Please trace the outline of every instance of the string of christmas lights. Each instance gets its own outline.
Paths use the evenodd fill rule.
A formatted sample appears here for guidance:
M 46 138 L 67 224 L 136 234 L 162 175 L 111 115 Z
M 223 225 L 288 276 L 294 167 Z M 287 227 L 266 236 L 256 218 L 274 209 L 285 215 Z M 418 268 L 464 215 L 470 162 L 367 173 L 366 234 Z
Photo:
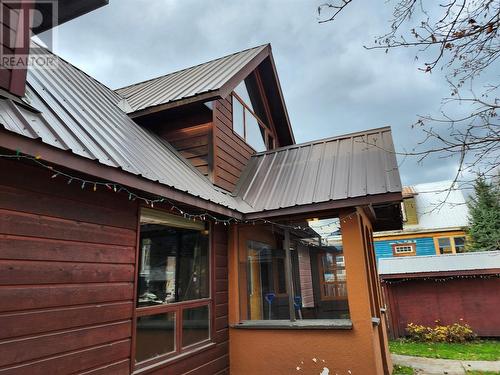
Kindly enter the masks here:
M 439 283 L 446 282 L 451 280 L 464 279 L 487 279 L 500 278 L 500 274 L 493 274 L 489 275 L 460 275 L 445 277 L 441 277 L 437 276 L 433 277 L 426 277 L 420 278 L 416 277 L 412 278 L 406 278 L 394 280 L 382 280 L 382 283 L 389 284 L 389 285 L 402 283 L 405 282 L 418 280 L 421 281 L 433 281 Z
M 218 217 L 206 211 L 202 213 L 190 213 L 174 204 L 170 199 L 163 197 L 156 197 L 154 198 L 142 196 L 134 192 L 122 185 L 114 182 L 90 180 L 75 176 L 57 169 L 50 165 L 43 162 L 40 155 L 33 156 L 21 153 L 18 149 L 15 154 L 0 154 L 0 158 L 21 160 L 22 159 L 30 161 L 52 172 L 51 179 L 58 179 L 65 178 L 68 185 L 72 184 L 79 185 L 82 190 L 90 187 L 95 192 L 99 189 L 105 189 L 111 192 L 127 194 L 130 201 L 140 200 L 153 209 L 156 204 L 166 204 L 170 206 L 170 210 L 181 215 L 185 218 L 193 221 L 200 220 L 200 221 L 211 220 L 217 225 L 220 224 L 227 225 L 240 223 L 247 224 L 258 224 L 256 223 L 270 224 L 282 229 L 290 229 L 308 232 L 312 229 L 315 231 L 320 231 L 327 228 L 334 232 L 340 229 L 340 219 L 335 230 L 332 230 L 332 222 L 312 228 L 310 226 L 304 227 L 297 225 L 288 225 L 271 221 L 266 219 L 262 219 L 242 220 L 234 218 L 224 218 Z M 342 222 L 346 222 L 357 214 L 354 212 L 342 218 Z

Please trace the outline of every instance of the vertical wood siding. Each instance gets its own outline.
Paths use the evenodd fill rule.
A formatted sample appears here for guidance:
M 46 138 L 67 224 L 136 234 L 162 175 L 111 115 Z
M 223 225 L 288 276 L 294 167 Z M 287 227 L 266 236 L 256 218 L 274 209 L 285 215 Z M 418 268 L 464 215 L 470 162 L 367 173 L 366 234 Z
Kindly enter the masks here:
M 213 117 L 214 129 L 213 127 L 214 147 L 214 162 L 213 183 L 229 191 L 233 190 L 243 170 L 246 166 L 251 156 L 255 152 L 243 139 L 233 132 L 232 123 L 232 106 L 231 97 L 219 100 L 214 102 Z
M 0 198 L 0 302 L 0 374 L 56 374 L 85 372 L 89 374 L 127 374 L 129 366 L 137 216 L 137 206 L 125 198 L 121 200 L 107 192 L 93 192 L 91 187 L 85 190 L 74 184 L 70 185 L 60 179 L 51 180 L 51 172 L 13 161 L 1 161 Z
M 437 319 L 442 324 L 453 324 L 461 321 L 470 325 L 479 336 L 500 336 L 500 315 L 498 311 L 500 303 L 500 278 L 484 279 L 457 279 L 444 282 L 435 282 L 431 280 L 415 280 L 394 284 L 385 284 L 384 288 L 388 297 L 391 326 L 391 334 L 395 337 L 405 336 L 406 332 L 406 327 L 408 323 L 422 324 L 428 326 L 434 326 Z

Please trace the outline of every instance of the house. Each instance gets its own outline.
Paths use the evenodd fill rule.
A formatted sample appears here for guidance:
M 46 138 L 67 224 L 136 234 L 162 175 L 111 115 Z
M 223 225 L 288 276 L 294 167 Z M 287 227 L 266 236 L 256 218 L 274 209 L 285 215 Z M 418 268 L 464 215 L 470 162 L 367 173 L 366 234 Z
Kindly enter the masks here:
M 409 257 L 382 258 L 379 262 L 379 271 L 388 306 L 391 337 L 405 336 L 407 324 L 411 323 L 434 327 L 437 321 L 441 324 L 467 323 L 479 336 L 500 337 L 500 316 L 497 311 L 500 304 L 500 251 L 477 252 Z
M 389 128 L 374 129 L 296 145 L 270 45 L 263 45 L 114 91 L 62 59 L 44 51 L 57 61 L 57 69 L 28 68 L 21 96 L 5 88 L 0 97 L 0 348 L 0 374 L 164 374 L 281 374 L 327 368 L 334 373 L 391 374 L 392 368 L 387 346 L 386 322 L 373 247 L 373 231 L 401 229 L 400 201 L 402 189 Z M 341 236 L 335 241 L 324 241 L 317 222 L 324 222 Z
M 453 254 L 464 252 L 466 243 L 466 229 L 468 225 L 468 210 L 464 196 L 460 189 L 450 189 L 452 181 L 441 181 L 439 182 L 427 183 L 404 187 L 403 194 L 402 210 L 404 223 L 402 230 L 378 232 L 374 236 L 377 259 L 390 257 Z

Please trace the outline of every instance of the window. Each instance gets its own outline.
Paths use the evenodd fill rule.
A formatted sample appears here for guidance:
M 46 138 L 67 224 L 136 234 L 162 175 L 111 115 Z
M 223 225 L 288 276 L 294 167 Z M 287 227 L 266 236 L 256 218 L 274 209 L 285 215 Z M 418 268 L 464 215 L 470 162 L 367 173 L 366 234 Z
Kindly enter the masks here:
M 436 251 L 439 254 L 444 254 L 461 253 L 465 252 L 466 240 L 466 236 L 456 236 L 452 237 L 441 237 L 435 239 Z
M 454 237 L 454 242 L 455 252 L 457 253 L 461 253 L 465 252 L 465 238 L 464 236 L 460 236 L 458 237 Z
M 136 316 L 137 315 L 135 336 L 136 344 L 135 362 L 149 364 L 156 359 L 171 355 L 180 354 L 184 348 L 205 342 L 210 339 L 210 309 L 209 232 L 203 222 L 195 222 L 159 211 L 144 208 L 141 212 L 139 252 L 140 261 L 137 284 Z
M 265 320 L 287 321 L 294 317 L 298 319 L 348 319 L 350 315 L 348 305 L 346 268 L 341 237 L 337 234 L 330 236 L 331 233 L 338 233 L 339 220 L 327 221 L 317 220 L 318 226 L 326 232 L 319 247 L 318 237 L 306 238 L 290 237 L 290 241 L 286 240 L 286 235 L 274 233 L 264 226 L 259 230 L 244 231 L 241 239 L 239 253 L 240 271 L 240 317 L 243 322 Z M 288 252 L 285 248 L 289 244 Z
M 246 301 L 249 319 L 254 320 L 289 319 L 288 306 L 288 295 L 286 289 L 286 276 L 285 269 L 284 250 L 274 249 L 268 244 L 256 241 L 248 241 L 247 246 L 247 250 L 248 300 Z
M 416 244 L 414 243 L 401 243 L 399 244 L 394 244 L 392 245 L 393 255 L 396 256 L 409 256 L 416 255 Z
M 438 238 L 438 244 L 439 254 L 449 254 L 453 253 L 451 242 L 451 239 L 448 237 L 444 237 L 442 238 Z
M 322 300 L 347 299 L 346 278 L 344 257 L 341 253 L 325 252 L 318 255 L 320 274 L 320 291 Z
M 245 82 L 243 80 L 235 89 L 233 96 L 233 130 L 240 136 L 253 148 L 258 152 L 259 152 L 274 148 L 274 138 L 269 128 L 255 113 Z

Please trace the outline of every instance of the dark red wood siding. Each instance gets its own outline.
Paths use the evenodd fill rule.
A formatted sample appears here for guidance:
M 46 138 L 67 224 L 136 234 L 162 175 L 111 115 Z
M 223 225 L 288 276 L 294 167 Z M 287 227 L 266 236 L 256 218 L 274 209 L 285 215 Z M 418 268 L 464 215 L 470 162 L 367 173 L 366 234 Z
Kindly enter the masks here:
M 134 284 L 134 273 L 138 206 L 124 195 L 103 191 L 93 192 L 91 185 L 83 190 L 73 182 L 70 186 L 60 176 L 52 180 L 50 171 L 15 161 L 0 160 L 0 289 L 0 374 L 53 374 L 72 373 L 99 374 L 129 374 L 130 370 Z M 227 235 L 225 226 L 213 226 L 213 282 L 215 286 L 213 315 L 214 345 L 209 349 L 193 353 L 185 358 L 172 360 L 169 364 L 150 369 L 151 373 L 188 374 L 227 374 L 229 360 L 228 355 Z
M 405 336 L 405 329 L 408 323 L 422 324 L 428 326 L 434 326 L 437 319 L 443 324 L 452 324 L 457 322 L 461 319 L 472 327 L 479 336 L 500 336 L 500 316 L 498 312 L 500 307 L 500 278 L 487 279 L 477 278 L 474 279 L 458 279 L 441 282 L 435 282 L 431 280 L 420 280 L 416 279 L 395 284 L 385 284 L 385 289 L 389 306 L 391 326 L 391 334 L 395 337 Z
M 86 371 L 90 374 L 99 373 L 128 373 L 130 353 L 137 215 L 137 206 L 125 198 L 119 199 L 108 192 L 93 192 L 90 186 L 85 190 L 61 180 L 51 180 L 51 172 L 15 161 L 0 161 L 1 168 L 0 194 L 0 333 L 0 374 L 34 374 L 67 373 Z
M 189 106 L 185 109 L 176 111 L 155 114 L 145 118 L 135 119 L 138 123 L 154 132 L 167 141 L 184 157 L 202 173 L 206 176 L 211 177 L 212 161 L 212 115 L 210 110 L 203 105 L 198 105 L 194 106 Z
M 214 125 L 213 129 L 214 145 L 214 162 L 213 183 L 229 191 L 233 190 L 243 170 L 246 166 L 251 156 L 255 152 L 243 139 L 233 132 L 232 123 L 232 103 L 230 98 L 218 100 L 214 102 L 213 117 Z

